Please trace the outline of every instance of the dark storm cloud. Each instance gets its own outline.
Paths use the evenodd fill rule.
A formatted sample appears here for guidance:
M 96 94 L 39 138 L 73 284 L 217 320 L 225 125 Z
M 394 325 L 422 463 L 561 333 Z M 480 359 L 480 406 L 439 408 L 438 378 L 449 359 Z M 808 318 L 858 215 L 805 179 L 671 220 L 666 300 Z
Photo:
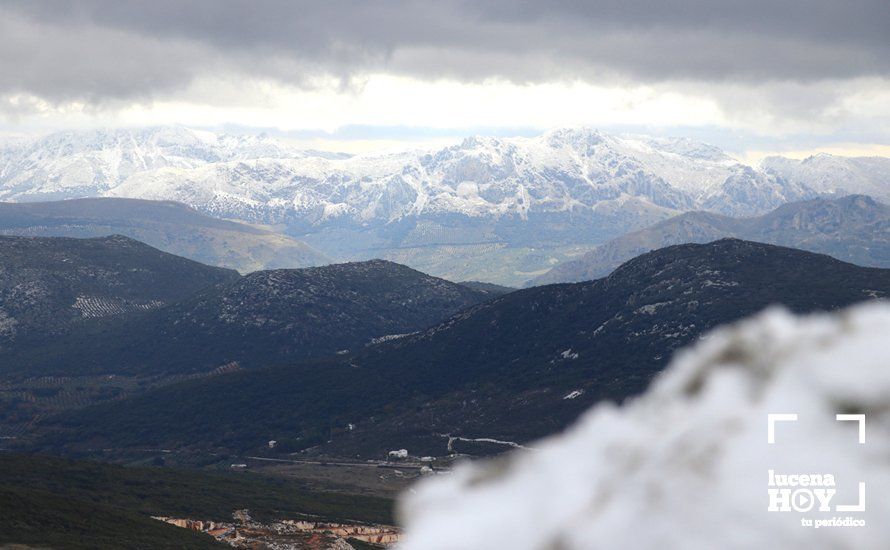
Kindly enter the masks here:
M 329 1 L 139 0 L 7 0 L 0 9 L 0 93 L 27 92 L 52 100 L 84 99 L 93 102 L 117 98 L 147 97 L 183 88 L 202 74 L 250 74 L 304 86 L 319 73 L 344 77 L 372 70 L 425 77 L 452 77 L 470 81 L 500 76 L 520 83 L 574 77 L 594 82 L 679 80 L 710 83 L 803 82 L 890 74 L 890 11 L 885 0 L 759 0 L 722 2 L 711 0 L 674 0 L 643 2 L 638 0 L 574 1 L 391 1 L 369 2 Z

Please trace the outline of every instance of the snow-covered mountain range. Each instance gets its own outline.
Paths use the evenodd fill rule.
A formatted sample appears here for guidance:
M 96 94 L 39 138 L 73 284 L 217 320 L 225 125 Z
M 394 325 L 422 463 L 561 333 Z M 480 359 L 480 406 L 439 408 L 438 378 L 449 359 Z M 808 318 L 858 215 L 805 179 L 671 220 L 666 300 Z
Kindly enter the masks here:
M 314 223 L 342 217 L 363 222 L 386 221 L 432 213 L 455 213 L 472 217 L 513 215 L 524 216 L 536 212 L 568 212 L 596 208 L 605 203 L 635 200 L 655 208 L 674 210 L 705 209 L 732 215 L 760 213 L 785 202 L 837 189 L 875 194 L 876 179 L 890 174 L 890 162 L 821 156 L 802 162 L 779 158 L 768 159 L 762 170 L 743 165 L 715 147 L 687 139 L 620 137 L 589 129 L 559 129 L 535 138 L 468 138 L 460 144 L 431 152 L 411 152 L 347 157 L 299 150 L 268 136 L 235 136 L 171 127 L 55 133 L 35 140 L 11 142 L 0 150 L 0 199 L 17 201 L 106 195 L 178 200 L 207 211 L 266 222 L 289 210 Z
M 24 139 L 8 140 L 0 145 L 0 196 L 5 200 L 27 201 L 93 197 L 104 195 L 136 174 L 167 168 L 185 171 L 209 164 L 265 158 L 285 159 L 302 157 L 312 153 L 297 150 L 267 136 L 236 136 L 199 131 L 178 127 L 155 127 L 140 129 L 117 129 L 82 131 L 63 131 L 32 140 Z
M 447 276 L 473 278 L 475 272 L 430 269 L 441 257 L 428 257 L 429 247 L 524 247 L 521 281 L 560 259 L 552 255 L 527 261 L 529 251 L 598 243 L 685 211 L 705 210 L 733 216 L 759 215 L 787 202 L 838 191 L 864 193 L 890 201 L 890 159 L 854 159 L 820 156 L 801 161 L 773 157 L 757 167 L 742 164 L 718 148 L 688 139 L 618 136 L 591 129 L 558 129 L 533 138 L 470 137 L 458 144 L 438 150 L 348 156 L 300 150 L 267 136 L 229 136 L 175 127 L 62 133 L 6 143 L 0 148 L 0 201 L 27 201 L 106 196 L 180 201 L 210 215 L 275 225 L 340 259 L 384 256 Z M 420 263 L 410 260 L 418 254 L 425 257 Z

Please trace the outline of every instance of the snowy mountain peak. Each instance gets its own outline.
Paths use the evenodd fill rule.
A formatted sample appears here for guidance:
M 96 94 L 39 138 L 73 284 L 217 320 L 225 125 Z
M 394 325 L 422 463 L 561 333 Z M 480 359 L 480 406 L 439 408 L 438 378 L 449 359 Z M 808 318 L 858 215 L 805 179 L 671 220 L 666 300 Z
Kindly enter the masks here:
M 142 128 L 100 129 L 80 131 L 62 131 L 32 140 L 24 145 L 30 158 L 47 159 L 69 157 L 81 154 L 99 153 L 114 154 L 134 154 L 138 151 L 159 154 L 172 158 L 177 157 L 210 162 L 230 160 L 237 158 L 299 158 L 306 154 L 265 135 L 252 135 L 240 136 L 189 129 L 181 126 L 157 126 Z
M 863 194 L 871 196 L 883 202 L 890 202 L 890 159 L 883 157 L 845 157 L 824 153 L 819 153 L 802 160 L 798 160 L 781 157 L 767 157 L 761 162 L 760 169 L 792 183 L 806 186 L 818 193 L 839 195 L 854 194 Z
M 587 147 L 603 142 L 606 138 L 606 135 L 597 129 L 586 127 L 569 127 L 554 129 L 547 132 L 541 137 L 543 141 L 553 147 L 558 147 L 568 145 L 576 147 L 580 146 Z
M 688 138 L 645 138 L 646 143 L 655 149 L 668 153 L 672 153 L 693 159 L 706 160 L 710 161 L 735 163 L 736 161 L 725 152 L 717 147 L 698 141 Z
M 306 157 L 306 153 L 265 136 L 235 136 L 194 130 L 178 126 L 159 126 L 143 128 L 101 129 L 81 131 L 62 131 L 38 138 L 13 142 L 0 150 L 0 198 L 16 200 L 44 200 L 101 196 L 135 175 L 165 169 L 188 170 L 215 163 L 264 158 L 289 159 Z

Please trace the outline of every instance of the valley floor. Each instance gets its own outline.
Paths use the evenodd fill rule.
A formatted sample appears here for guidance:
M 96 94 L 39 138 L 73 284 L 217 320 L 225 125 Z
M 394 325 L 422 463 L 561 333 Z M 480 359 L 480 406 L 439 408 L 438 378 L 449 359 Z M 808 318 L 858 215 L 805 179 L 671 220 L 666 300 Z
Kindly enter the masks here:
M 279 549 L 335 548 L 339 550 L 377 548 L 397 540 L 399 532 L 393 525 L 392 500 L 388 497 L 369 496 L 372 491 L 355 492 L 356 484 L 341 484 L 324 490 L 321 478 L 309 482 L 291 472 L 287 477 L 269 469 L 229 471 L 198 469 L 129 467 L 40 456 L 0 453 L 0 547 L 11 545 L 60 548 L 214 548 L 219 547 L 254 548 L 263 543 Z

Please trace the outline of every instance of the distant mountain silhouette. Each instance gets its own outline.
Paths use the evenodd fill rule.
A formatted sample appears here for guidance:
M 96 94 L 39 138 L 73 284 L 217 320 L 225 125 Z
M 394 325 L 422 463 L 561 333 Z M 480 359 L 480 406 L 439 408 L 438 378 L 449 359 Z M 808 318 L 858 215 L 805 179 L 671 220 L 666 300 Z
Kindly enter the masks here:
M 675 244 L 709 242 L 721 238 L 732 237 L 792 247 L 822 253 L 863 266 L 890 267 L 890 207 L 863 195 L 851 195 L 836 199 L 817 199 L 784 205 L 765 215 L 753 218 L 732 218 L 708 212 L 691 212 L 663 221 L 648 228 L 621 236 L 605 243 L 577 259 L 559 264 L 547 273 L 529 281 L 526 286 L 565 282 L 575 282 L 595 279 L 606 275 L 623 262 L 651 250 Z
M 92 237 L 119 234 L 139 240 L 162 250 L 208 264 L 231 268 L 243 273 L 272 268 L 300 268 L 331 263 L 330 259 L 303 242 L 285 235 L 247 224 L 214 218 L 203 214 L 183 204 L 170 201 L 157 201 L 111 198 L 99 198 L 33 203 L 0 203 L 0 234 L 29 236 Z

